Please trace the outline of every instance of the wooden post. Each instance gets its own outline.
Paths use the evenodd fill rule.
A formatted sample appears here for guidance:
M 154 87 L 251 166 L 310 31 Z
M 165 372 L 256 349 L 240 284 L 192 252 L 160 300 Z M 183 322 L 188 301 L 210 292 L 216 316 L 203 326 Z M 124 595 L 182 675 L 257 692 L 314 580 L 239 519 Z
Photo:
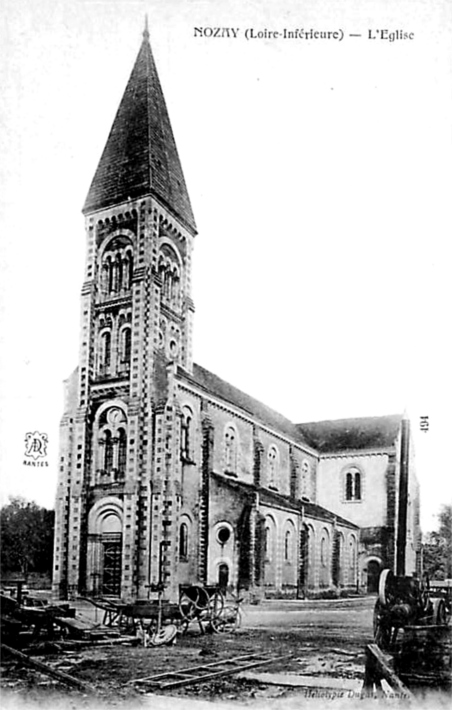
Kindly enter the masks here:
M 408 492 L 409 460 L 410 423 L 405 414 L 402 419 L 401 440 L 401 455 L 400 466 L 399 489 L 399 498 L 397 536 L 396 574 L 399 576 L 405 575 L 405 558 L 407 530 L 407 514 Z
M 378 694 L 382 692 L 381 681 L 383 679 L 390 685 L 392 690 L 399 695 L 401 699 L 412 700 L 415 698 L 407 687 L 402 682 L 390 667 L 384 655 L 376 644 L 370 644 L 366 646 L 366 662 L 363 691 L 368 693 L 373 691 L 374 685 Z

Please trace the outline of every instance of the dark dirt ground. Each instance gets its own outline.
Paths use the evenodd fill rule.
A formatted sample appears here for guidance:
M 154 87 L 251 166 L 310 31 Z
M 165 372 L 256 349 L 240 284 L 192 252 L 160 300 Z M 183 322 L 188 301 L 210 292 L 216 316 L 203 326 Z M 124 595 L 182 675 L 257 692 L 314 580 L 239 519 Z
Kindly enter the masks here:
M 296 607 L 272 605 L 245 613 L 243 627 L 235 633 L 201 635 L 197 626 L 178 638 L 174 646 L 151 647 L 135 646 L 97 646 L 34 657 L 92 686 L 95 693 L 87 694 L 64 685 L 59 681 L 16 662 L 6 654 L 2 654 L 2 706 L 15 708 L 40 706 L 74 708 L 135 707 L 167 708 L 174 710 L 187 707 L 195 700 L 270 708 L 296 706 L 307 703 L 306 690 L 280 685 L 268 685 L 257 680 L 246 680 L 234 675 L 204 681 L 178 689 L 154 691 L 157 695 L 150 695 L 148 688 L 131 682 L 136 679 L 249 654 L 267 653 L 276 657 L 291 656 L 257 668 L 255 672 L 290 673 L 363 682 L 365 645 L 372 640 L 372 600 L 358 600 L 356 604 L 307 604 Z M 444 699 L 442 695 L 435 698 L 435 706 Z M 322 702 L 335 700 L 331 695 Z

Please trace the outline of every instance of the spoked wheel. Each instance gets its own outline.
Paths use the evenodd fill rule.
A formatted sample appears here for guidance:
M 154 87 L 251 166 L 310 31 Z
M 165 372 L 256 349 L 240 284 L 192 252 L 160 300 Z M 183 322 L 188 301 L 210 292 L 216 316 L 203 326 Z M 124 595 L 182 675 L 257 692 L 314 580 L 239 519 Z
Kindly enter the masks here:
M 195 619 L 199 619 L 209 615 L 209 597 L 206 591 L 202 587 L 194 586 L 182 591 L 179 601 L 179 610 L 183 621 L 190 622 Z
M 223 594 L 220 590 L 216 590 L 209 598 L 208 609 L 209 607 L 209 612 L 212 618 L 220 616 L 222 612 L 225 605 L 225 599 Z
M 235 632 L 240 626 L 241 622 L 241 615 L 239 610 L 235 605 L 225 604 L 220 614 L 211 618 L 211 625 L 213 632 L 220 633 Z
M 380 575 L 378 590 L 378 600 L 380 603 L 381 607 L 386 607 L 390 600 L 394 577 L 392 571 L 388 569 L 383 569 Z

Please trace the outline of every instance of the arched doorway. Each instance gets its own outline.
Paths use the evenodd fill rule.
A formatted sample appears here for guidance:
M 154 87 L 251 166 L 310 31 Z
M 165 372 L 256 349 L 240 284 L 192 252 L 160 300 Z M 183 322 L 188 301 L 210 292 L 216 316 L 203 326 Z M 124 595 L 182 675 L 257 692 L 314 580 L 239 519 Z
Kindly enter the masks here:
M 102 573 L 101 594 L 108 596 L 120 596 L 121 590 L 122 546 L 122 522 L 116 514 L 111 513 L 103 518 L 101 526 L 102 560 Z
M 88 526 L 86 585 L 88 594 L 121 597 L 122 559 L 123 538 L 122 533 L 122 520 L 123 514 L 121 501 L 113 496 L 109 496 L 97 502 L 91 509 L 89 513 Z
M 218 585 L 223 592 L 227 589 L 229 581 L 229 568 L 227 564 L 221 562 L 218 569 Z
M 380 563 L 376 560 L 370 560 L 367 564 L 367 593 L 376 593 L 378 590 L 378 585 L 381 568 Z

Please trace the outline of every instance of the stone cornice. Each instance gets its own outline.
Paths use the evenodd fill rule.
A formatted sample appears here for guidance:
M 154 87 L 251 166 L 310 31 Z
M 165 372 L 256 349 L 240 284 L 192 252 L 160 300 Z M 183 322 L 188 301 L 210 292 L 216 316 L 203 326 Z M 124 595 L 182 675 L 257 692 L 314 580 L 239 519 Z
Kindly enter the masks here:
M 348 458 L 353 457 L 353 458 L 369 456 L 387 455 L 390 456 L 395 453 L 395 449 L 392 447 L 387 447 L 379 449 L 353 450 L 354 449 L 349 450 L 334 452 L 322 453 L 318 454 L 320 460 L 328 459 L 333 458 Z
M 130 295 L 126 296 L 120 296 L 99 301 L 95 302 L 95 311 L 100 312 L 110 310 L 119 307 L 123 306 L 127 306 L 132 307 L 133 301 L 133 296 L 131 290 Z
M 110 383 L 112 382 L 91 386 L 91 395 L 92 399 L 97 401 L 101 397 L 117 397 L 127 401 L 129 394 L 129 384 L 125 385 L 124 380 L 115 384 Z
M 91 391 L 102 389 L 106 387 L 114 388 L 127 387 L 128 389 L 129 383 L 129 376 L 125 377 L 112 377 L 100 382 L 93 380 L 91 384 Z

